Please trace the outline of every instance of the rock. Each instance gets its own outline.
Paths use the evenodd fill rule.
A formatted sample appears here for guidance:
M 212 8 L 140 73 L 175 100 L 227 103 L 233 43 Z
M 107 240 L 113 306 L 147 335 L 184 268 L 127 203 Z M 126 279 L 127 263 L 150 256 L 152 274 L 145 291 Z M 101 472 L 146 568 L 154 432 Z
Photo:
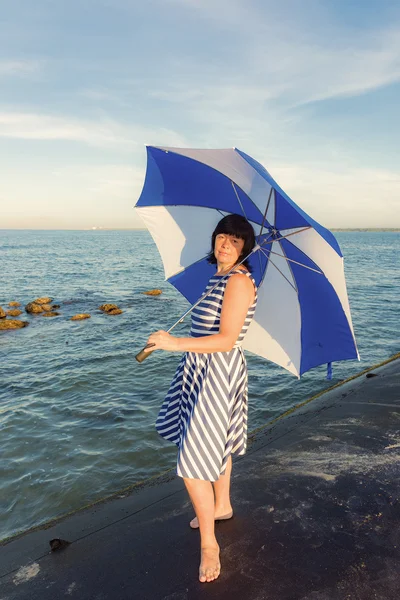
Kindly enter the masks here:
M 17 329 L 25 327 L 29 325 L 28 321 L 23 321 L 15 319 L 5 319 L 0 321 L 0 330 Z
M 49 311 L 51 312 L 44 312 L 42 315 L 42 317 L 52 317 L 59 316 L 60 314 L 59 312 L 55 312 Z
M 11 310 L 7 310 L 6 312 L 7 316 L 15 317 L 20 315 L 21 313 L 22 315 L 22 311 L 18 309 L 15 309 Z
M 11 307 L 19 307 L 20 305 L 20 303 L 16 301 L 11 301 L 13 302 L 9 302 L 8 306 Z
M 0 305 L 0 319 L 5 318 L 7 315 L 3 308 Z
M 46 304 L 50 304 L 52 302 L 52 298 L 48 297 L 41 297 L 43 298 L 37 298 L 32 302 L 40 305 Z
M 43 312 L 43 310 L 42 306 L 41 306 L 35 302 L 30 302 L 32 303 L 28 303 L 25 307 L 25 311 L 32 314 L 41 313 Z
M 77 314 L 73 316 L 72 316 L 70 320 L 74 320 L 72 321 L 78 320 L 82 320 L 86 319 L 91 318 L 91 315 L 86 313 L 80 313 L 82 314 Z
M 155 296 L 159 295 L 163 292 L 159 289 L 155 289 L 147 291 L 141 293 L 145 295 Z
M 108 303 L 107 303 L 100 306 L 99 309 L 100 310 L 105 313 L 111 315 L 115 315 L 122 314 L 123 312 L 116 304 Z
M 40 305 L 43 310 L 43 311 L 50 312 L 52 311 L 52 306 L 49 304 L 44 304 Z
M 60 305 L 56 304 L 52 305 L 51 308 L 52 310 L 56 310 L 60 308 Z
M 118 309 L 120 308 L 115 304 L 109 303 L 107 303 L 100 306 L 99 305 L 99 310 L 108 313 L 113 310 Z
M 49 541 L 49 542 L 51 549 L 51 551 L 56 551 L 61 550 L 67 547 L 72 543 L 68 541 L 60 538 L 55 538 Z

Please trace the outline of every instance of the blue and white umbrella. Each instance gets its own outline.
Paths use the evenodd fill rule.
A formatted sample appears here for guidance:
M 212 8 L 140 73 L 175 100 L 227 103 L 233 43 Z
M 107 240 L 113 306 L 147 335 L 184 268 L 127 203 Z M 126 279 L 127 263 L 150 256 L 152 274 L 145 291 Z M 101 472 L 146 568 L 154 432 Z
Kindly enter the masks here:
M 192 304 L 198 301 L 216 267 L 208 263 L 211 235 L 220 219 L 230 213 L 243 214 L 253 226 L 257 243 L 249 259 L 254 278 L 259 288 L 256 312 L 243 342 L 244 348 L 281 366 L 299 377 L 311 368 L 334 361 L 359 358 L 351 318 L 344 273 L 343 256 L 334 235 L 311 218 L 289 198 L 260 163 L 236 148 L 215 150 L 156 147 L 147 147 L 147 171 L 143 189 L 135 207 L 148 229 L 161 255 L 167 280 Z

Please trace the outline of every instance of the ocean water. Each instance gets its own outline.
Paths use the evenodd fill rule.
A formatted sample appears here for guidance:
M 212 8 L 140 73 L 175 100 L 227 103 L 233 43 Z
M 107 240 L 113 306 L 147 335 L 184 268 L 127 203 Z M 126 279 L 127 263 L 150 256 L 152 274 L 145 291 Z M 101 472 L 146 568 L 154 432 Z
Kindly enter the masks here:
M 181 354 L 157 352 L 140 365 L 133 356 L 144 346 L 150 331 L 169 328 L 188 307 L 187 302 L 164 280 L 162 264 L 148 231 L 20 231 L 2 230 L 0 235 L 1 282 L 0 305 L 4 307 L 14 299 L 24 305 L 36 297 L 50 295 L 60 306 L 61 317 L 46 319 L 39 315 L 21 316 L 31 324 L 22 330 L 0 332 L 0 444 L 1 452 L 0 505 L 0 539 L 39 524 L 160 473 L 174 466 L 177 449 L 159 437 L 154 428 L 155 418 L 179 361 Z M 399 351 L 400 295 L 400 234 L 396 232 L 337 232 L 337 236 L 344 255 L 348 291 L 361 360 L 334 364 L 333 381 L 326 381 L 326 367 L 314 369 L 298 380 L 280 368 L 246 352 L 249 372 L 249 432 L 316 393 Z M 116 302 L 124 311 L 121 316 L 106 316 L 96 309 L 104 302 Z M 70 322 L 69 317 L 79 312 L 89 312 L 93 316 L 86 321 Z M 162 288 L 162 296 L 149 297 L 140 293 L 151 288 Z M 190 317 L 175 330 L 177 334 L 188 335 Z

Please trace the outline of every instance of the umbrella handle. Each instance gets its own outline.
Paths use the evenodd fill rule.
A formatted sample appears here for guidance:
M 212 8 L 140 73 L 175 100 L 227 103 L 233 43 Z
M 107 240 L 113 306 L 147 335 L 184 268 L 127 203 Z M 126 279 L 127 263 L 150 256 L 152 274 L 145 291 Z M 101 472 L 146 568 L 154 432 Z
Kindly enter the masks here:
M 151 347 L 155 345 L 154 343 L 150 343 L 152 344 L 147 344 L 135 357 L 138 362 L 141 363 L 154 351 L 145 352 L 145 348 Z

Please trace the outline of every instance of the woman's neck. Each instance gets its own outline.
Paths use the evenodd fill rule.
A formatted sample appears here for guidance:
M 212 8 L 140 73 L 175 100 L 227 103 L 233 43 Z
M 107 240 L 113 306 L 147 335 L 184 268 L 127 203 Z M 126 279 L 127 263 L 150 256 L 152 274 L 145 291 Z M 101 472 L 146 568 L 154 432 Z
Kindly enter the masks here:
M 243 265 L 238 265 L 234 264 L 230 266 L 222 265 L 217 263 L 217 274 L 220 275 L 224 275 L 228 273 L 230 271 L 235 268 L 235 267 L 244 269 Z

